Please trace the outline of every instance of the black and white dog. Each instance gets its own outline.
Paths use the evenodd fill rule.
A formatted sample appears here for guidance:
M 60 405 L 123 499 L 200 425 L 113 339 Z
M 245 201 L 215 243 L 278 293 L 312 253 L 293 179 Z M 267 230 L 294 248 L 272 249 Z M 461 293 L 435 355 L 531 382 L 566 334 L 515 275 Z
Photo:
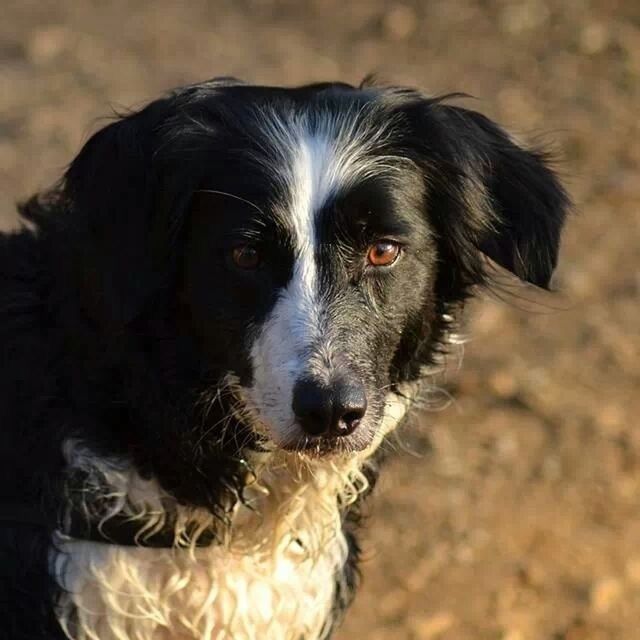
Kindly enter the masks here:
M 0 636 L 7 639 L 52 640 L 313 640 L 329 637 L 350 599 L 357 577 L 357 504 L 376 478 L 376 453 L 386 435 L 398 426 L 441 358 L 463 302 L 487 279 L 487 257 L 530 283 L 546 288 L 554 267 L 568 199 L 539 152 L 524 149 L 484 116 L 409 89 L 327 83 L 292 89 L 252 86 L 225 78 L 179 89 L 102 129 L 89 140 L 57 186 L 21 207 L 25 228 L 0 237 L 0 492 Z

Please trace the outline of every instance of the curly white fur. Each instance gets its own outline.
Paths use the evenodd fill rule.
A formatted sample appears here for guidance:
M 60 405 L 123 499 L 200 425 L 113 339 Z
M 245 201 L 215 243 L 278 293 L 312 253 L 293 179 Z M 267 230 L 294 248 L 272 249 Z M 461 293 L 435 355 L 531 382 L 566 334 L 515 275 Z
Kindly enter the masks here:
M 118 546 L 72 539 L 59 533 L 55 536 L 51 570 L 64 590 L 57 607 L 58 619 L 69 638 L 76 640 L 309 640 L 321 638 L 330 625 L 336 582 L 348 556 L 339 507 L 353 502 L 368 487 L 362 468 L 382 440 L 405 416 L 412 392 L 403 397 L 392 394 L 377 438 L 368 450 L 346 458 L 304 460 L 299 456 L 274 452 L 257 461 L 257 480 L 247 488 L 248 504 L 237 504 L 221 544 L 204 547 L 161 549 Z M 200 525 L 200 531 L 212 525 L 212 517 L 208 512 L 181 507 L 152 480 L 143 480 L 131 467 L 119 460 L 98 458 L 76 441 L 65 444 L 69 465 L 88 471 L 92 482 L 107 483 L 111 506 L 104 520 L 120 512 L 141 521 L 141 535 L 163 528 L 168 511 L 177 512 L 176 542 L 194 542 L 184 538 L 192 525 Z

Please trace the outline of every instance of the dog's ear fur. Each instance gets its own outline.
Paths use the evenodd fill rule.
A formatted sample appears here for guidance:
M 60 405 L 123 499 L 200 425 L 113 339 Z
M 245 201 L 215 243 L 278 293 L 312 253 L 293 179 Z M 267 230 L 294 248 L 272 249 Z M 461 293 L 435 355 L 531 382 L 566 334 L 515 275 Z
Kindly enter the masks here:
M 81 271 L 83 296 L 94 315 L 116 327 L 124 326 L 133 319 L 153 293 L 165 285 L 167 249 L 171 225 L 167 208 L 176 204 L 168 193 L 167 181 L 162 178 L 162 164 L 158 131 L 167 114 L 170 97 L 153 102 L 140 111 L 123 117 L 100 130 L 91 137 L 68 168 L 63 183 L 63 195 L 72 220 L 68 231 L 75 236 L 76 271 Z
M 557 260 L 561 231 L 569 205 L 568 197 L 548 163 L 545 153 L 520 147 L 497 125 L 481 114 L 436 100 L 423 103 L 418 122 L 424 157 L 428 158 L 424 171 L 430 200 L 428 212 L 437 229 L 446 259 L 459 266 L 457 274 L 449 274 L 448 286 L 467 288 L 487 281 L 484 255 L 522 279 L 539 287 L 548 288 Z
M 64 194 L 73 225 L 70 231 L 76 238 L 76 267 L 85 271 L 82 278 L 83 296 L 101 317 L 116 325 L 126 324 L 136 312 L 153 278 L 151 248 L 147 237 L 151 224 L 155 178 L 152 170 L 151 115 L 148 109 L 123 118 L 106 126 L 91 137 L 68 168 L 64 181 Z

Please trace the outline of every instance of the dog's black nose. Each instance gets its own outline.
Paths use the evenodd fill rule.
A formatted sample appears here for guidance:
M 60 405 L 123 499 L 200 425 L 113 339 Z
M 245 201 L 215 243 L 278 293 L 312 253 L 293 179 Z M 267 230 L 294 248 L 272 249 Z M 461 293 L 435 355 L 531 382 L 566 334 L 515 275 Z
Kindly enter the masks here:
M 312 379 L 306 378 L 299 381 L 294 387 L 292 407 L 299 424 L 308 435 L 337 437 L 349 435 L 355 430 L 365 414 L 367 407 L 367 400 L 363 385 L 359 382 L 340 380 L 327 387 Z

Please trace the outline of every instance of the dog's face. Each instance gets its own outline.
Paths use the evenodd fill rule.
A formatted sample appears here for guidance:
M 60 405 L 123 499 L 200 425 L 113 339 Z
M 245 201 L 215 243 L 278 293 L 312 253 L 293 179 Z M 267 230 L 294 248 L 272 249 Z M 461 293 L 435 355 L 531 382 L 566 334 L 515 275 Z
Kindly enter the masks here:
M 356 88 L 340 84 L 315 85 L 298 89 L 263 88 L 222 80 L 183 89 L 96 134 L 69 169 L 65 192 L 87 232 L 82 237 L 86 259 L 99 284 L 88 305 L 111 327 L 126 327 L 153 313 L 160 289 L 175 302 L 176 332 L 192 341 L 203 384 L 232 387 L 236 414 L 265 443 L 285 449 L 325 452 L 358 450 L 367 447 L 379 429 L 387 394 L 403 381 L 417 378 L 438 349 L 450 314 L 485 277 L 486 256 L 526 280 L 546 287 L 554 267 L 567 199 L 541 155 L 518 147 L 502 130 L 481 115 L 402 89 Z
M 424 215 L 425 193 L 419 170 L 402 156 L 381 155 L 372 142 L 386 130 L 384 121 L 359 121 L 353 111 L 332 109 L 295 114 L 286 103 L 280 112 L 272 112 L 273 122 L 249 123 L 254 146 L 241 147 L 239 163 L 206 179 L 191 204 L 186 242 L 183 290 L 192 326 L 210 363 L 237 378 L 237 387 L 257 430 L 269 441 L 284 449 L 353 450 L 365 448 L 372 440 L 380 421 L 391 382 L 391 363 L 409 323 L 422 314 L 431 315 L 437 251 L 433 232 Z

